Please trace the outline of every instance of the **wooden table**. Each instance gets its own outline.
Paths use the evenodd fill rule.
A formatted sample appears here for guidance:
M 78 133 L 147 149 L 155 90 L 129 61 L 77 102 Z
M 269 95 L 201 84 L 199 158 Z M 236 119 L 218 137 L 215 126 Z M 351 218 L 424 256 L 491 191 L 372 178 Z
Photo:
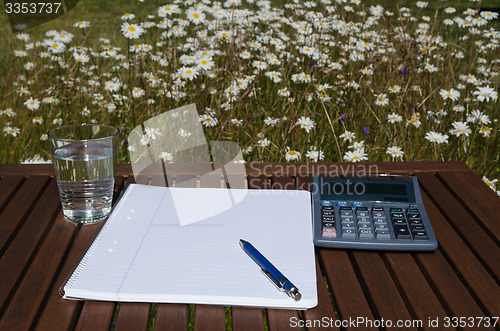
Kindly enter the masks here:
M 51 165 L 0 165 L 0 330 L 63 330 L 67 329 L 96 330 L 194 329 L 199 330 L 276 330 L 297 329 L 304 324 L 310 330 L 327 329 L 374 329 L 378 326 L 395 326 L 402 322 L 410 329 L 428 329 L 437 322 L 440 330 L 448 324 L 486 328 L 488 320 L 481 317 L 500 316 L 500 198 L 481 181 L 465 164 L 457 162 L 433 162 L 393 163 L 247 164 L 248 188 L 295 189 L 311 189 L 311 173 L 357 173 L 369 166 L 381 173 L 411 173 L 418 176 L 426 209 L 439 243 L 439 249 L 432 253 L 407 253 L 316 249 L 319 305 L 313 309 L 304 311 L 196 305 L 99 302 L 80 302 L 60 299 L 58 290 L 102 224 L 78 225 L 65 221 L 62 216 L 58 192 Z M 115 190 L 117 196 L 132 179 L 130 165 L 120 164 L 117 168 Z M 491 318 L 489 330 L 495 321 Z

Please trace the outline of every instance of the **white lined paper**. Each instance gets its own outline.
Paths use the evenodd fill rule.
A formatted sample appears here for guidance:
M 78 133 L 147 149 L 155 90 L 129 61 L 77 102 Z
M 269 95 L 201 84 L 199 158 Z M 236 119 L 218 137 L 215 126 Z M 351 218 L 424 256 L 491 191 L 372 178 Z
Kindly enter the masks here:
M 314 307 L 317 303 L 315 260 L 312 236 L 310 193 L 304 191 L 255 190 L 236 190 L 205 188 L 166 188 L 131 184 L 118 208 L 114 210 L 97 245 L 86 259 L 86 263 L 68 284 L 73 285 L 64 288 L 65 298 L 99 300 L 232 305 L 302 309 Z M 277 290 L 261 272 L 259 267 L 243 252 L 239 245 L 240 238 L 249 241 L 301 290 L 302 299 L 297 302 Z M 233 193 L 239 203 L 222 208 L 221 196 Z M 177 204 L 173 202 L 180 197 L 190 197 L 190 203 Z M 179 214 L 183 219 L 187 222 L 180 222 Z

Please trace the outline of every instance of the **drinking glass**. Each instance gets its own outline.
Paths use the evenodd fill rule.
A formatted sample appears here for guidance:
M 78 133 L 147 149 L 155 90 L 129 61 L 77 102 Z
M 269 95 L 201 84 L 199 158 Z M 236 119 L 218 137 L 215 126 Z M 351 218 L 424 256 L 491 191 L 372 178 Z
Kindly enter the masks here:
M 92 223 L 104 220 L 111 212 L 114 182 L 114 169 L 116 165 L 116 160 L 119 130 L 115 127 L 101 124 L 77 124 L 75 125 L 66 125 L 54 128 L 48 132 L 49 142 L 55 170 L 55 174 L 61 200 L 63 213 L 66 219 L 80 223 Z

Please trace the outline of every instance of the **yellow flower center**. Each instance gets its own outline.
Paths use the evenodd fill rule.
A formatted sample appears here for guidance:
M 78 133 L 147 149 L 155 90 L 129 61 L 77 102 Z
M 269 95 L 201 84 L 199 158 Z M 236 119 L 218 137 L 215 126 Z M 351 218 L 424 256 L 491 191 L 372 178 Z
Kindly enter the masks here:
M 190 74 L 193 72 L 190 70 L 186 70 L 186 74 Z
M 80 62 L 84 60 L 82 58 L 78 58 L 78 59 L 76 60 Z
M 130 26 L 129 25 L 128 30 L 133 32 L 136 31 L 136 28 L 132 26 Z
M 354 155 L 353 160 L 355 160 L 359 159 L 359 156 L 355 156 Z
M 204 65 L 206 65 L 208 62 L 209 61 L 203 60 L 200 62 Z
M 292 150 L 293 151 L 289 151 L 288 154 L 291 155 L 296 155 L 296 152 Z
M 51 46 L 55 48 L 59 47 L 60 46 L 56 43 L 55 43 Z
M 195 18 L 199 18 L 201 16 L 197 13 L 193 13 L 193 17 Z

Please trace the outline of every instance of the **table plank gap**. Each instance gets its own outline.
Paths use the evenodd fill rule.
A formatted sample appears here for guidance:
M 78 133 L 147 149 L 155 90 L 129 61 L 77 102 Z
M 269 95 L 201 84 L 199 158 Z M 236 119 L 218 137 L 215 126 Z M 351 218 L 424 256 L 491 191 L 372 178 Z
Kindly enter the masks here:
M 422 188 L 427 194 L 439 211 L 460 236 L 470 249 L 481 262 L 496 279 L 500 278 L 500 250 L 497 249 L 500 244 L 497 240 L 472 217 L 459 201 L 458 202 L 449 190 L 440 182 L 436 176 L 429 174 L 419 174 L 418 177 Z
M 10 201 L 4 210 L 0 215 L 0 219 L 5 219 L 10 220 L 7 222 L 0 222 L 0 256 L 3 256 L 30 214 L 41 196 L 49 184 L 50 177 L 46 176 L 32 176 L 26 180 L 16 194 Z
M 22 185 L 26 179 L 24 176 L 6 176 L 0 183 L 0 214 L 1 214 L 15 195 Z
M 83 303 L 78 301 L 62 299 L 59 292 L 60 287 L 63 285 L 95 237 L 102 224 L 89 224 L 84 226 L 80 225 L 76 228 L 72 239 L 67 248 L 67 253 L 64 257 L 60 271 L 58 273 L 57 279 L 53 284 L 48 296 L 45 300 L 45 304 L 39 318 L 37 327 L 41 329 L 71 329 L 77 325 L 80 313 L 83 308 Z M 64 219 L 61 212 L 57 219 L 67 223 Z
M 500 229 L 497 222 L 500 218 L 500 211 L 497 207 L 500 203 L 500 197 L 492 190 L 474 173 L 471 171 L 466 173 L 438 172 L 437 177 L 443 184 L 454 196 L 457 201 L 477 220 L 478 224 L 482 226 L 485 232 L 493 238 L 498 245 L 500 245 Z
M 25 225 L 20 229 L 15 241 L 13 241 L 9 248 L 5 253 L 0 260 L 0 275 L 2 275 L 2 285 L 0 288 L 0 316 L 6 303 L 8 303 L 21 282 L 52 226 L 60 208 L 60 203 L 57 186 L 54 180 L 49 185 L 47 191 L 36 204 L 32 212 L 28 217 Z
M 68 222 L 57 222 L 57 220 L 41 246 L 17 290 L 14 294 L 0 322 L 0 329 L 4 329 L 9 330 L 13 328 L 26 329 L 32 325 L 39 312 L 41 305 L 56 274 L 59 266 L 74 235 L 76 229 L 75 225 Z
M 445 258 L 463 282 L 464 286 L 477 298 L 477 302 L 483 310 L 487 311 L 490 316 L 497 314 L 500 309 L 500 295 L 499 286 L 497 282 L 476 257 L 459 235 L 455 231 L 453 227 L 449 224 L 428 196 L 425 190 L 422 190 L 422 196 L 425 207 L 429 215 L 432 215 L 431 223 L 438 241 L 440 251 Z
M 372 312 L 373 305 L 371 305 L 367 296 L 368 292 L 364 291 L 365 286 L 360 284 L 360 279 L 353 267 L 353 265 L 346 251 L 322 248 L 319 250 L 320 262 L 322 269 L 322 274 L 326 276 L 328 285 L 331 290 L 332 299 L 337 310 L 339 320 L 349 320 L 349 318 L 355 319 L 359 316 L 363 316 L 372 319 L 377 316 L 377 312 Z
M 310 327 L 306 324 L 307 330 L 318 330 L 322 329 L 322 325 L 315 325 L 316 321 L 323 321 L 324 317 L 328 319 L 328 327 L 333 330 L 337 330 L 340 328 L 335 327 L 335 322 L 337 318 L 335 313 L 335 309 L 332 303 L 332 299 L 331 294 L 328 289 L 324 279 L 322 269 L 318 260 L 316 257 L 317 290 L 318 294 L 318 305 L 314 308 L 303 311 L 304 321 L 306 323 L 313 323 Z
M 407 306 L 414 317 L 414 320 L 426 321 L 430 316 L 433 319 L 438 317 L 441 321 L 445 317 L 450 315 L 450 310 L 445 303 L 444 307 L 442 302 L 440 302 L 434 293 L 425 276 L 421 273 L 419 268 L 410 253 L 403 253 L 396 252 L 392 253 L 386 253 L 382 255 L 382 259 L 393 278 Z
M 394 322 L 398 320 L 410 320 L 415 318 L 416 314 L 411 309 L 401 292 L 400 284 L 395 279 L 395 278 L 385 263 L 380 253 L 376 252 L 354 251 L 349 253 L 350 259 L 359 281 L 361 287 L 374 315 L 366 317 L 377 320 L 390 320 Z M 366 316 L 361 313 L 356 316 Z M 414 330 L 416 328 L 406 328 Z
M 453 268 L 449 264 L 439 249 L 430 254 L 425 253 L 415 254 L 414 257 L 417 264 L 427 280 L 439 300 L 448 308 L 449 316 L 485 316 L 487 311 L 483 311 L 477 303 L 475 298 L 470 294 L 468 289 L 463 284 L 462 280 Z

